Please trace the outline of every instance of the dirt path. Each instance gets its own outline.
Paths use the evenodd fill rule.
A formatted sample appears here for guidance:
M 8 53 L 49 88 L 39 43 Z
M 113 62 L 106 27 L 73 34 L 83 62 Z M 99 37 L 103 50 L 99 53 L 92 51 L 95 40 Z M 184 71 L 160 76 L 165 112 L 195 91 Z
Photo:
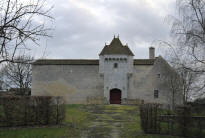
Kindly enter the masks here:
M 135 129 L 136 130 L 132 132 L 136 132 L 137 127 L 139 127 L 139 121 L 137 117 L 137 115 L 139 112 L 137 106 L 117 105 L 104 105 L 106 106 L 101 105 L 98 105 L 94 106 L 89 106 L 85 109 L 83 110 L 87 110 L 87 112 L 91 113 L 93 117 L 92 121 L 88 124 L 87 130 L 81 136 L 81 137 L 86 138 L 115 138 L 126 137 L 127 133 L 129 133 L 129 137 L 132 130 L 133 129 Z M 131 129 L 128 127 L 132 127 L 132 129 Z

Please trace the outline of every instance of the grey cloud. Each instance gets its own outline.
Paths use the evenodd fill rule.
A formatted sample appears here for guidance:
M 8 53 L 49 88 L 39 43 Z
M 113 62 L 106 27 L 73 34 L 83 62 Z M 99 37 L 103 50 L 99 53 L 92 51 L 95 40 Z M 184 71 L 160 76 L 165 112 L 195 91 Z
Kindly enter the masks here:
M 58 1 L 56 0 L 54 6 L 53 12 L 55 19 L 55 29 L 53 33 L 55 36 L 47 41 L 47 51 L 48 55 L 47 58 L 98 58 L 98 55 L 101 50 L 106 42 L 110 42 L 112 39 L 114 34 L 120 34 L 120 38 L 124 44 L 128 43 L 130 48 L 132 49 L 135 55 L 135 58 L 148 58 L 148 48 L 154 40 L 164 40 L 168 39 L 168 35 L 169 31 L 168 26 L 164 21 L 164 19 L 158 15 L 158 12 L 151 9 L 146 5 L 134 5 L 122 0 L 114 1 L 109 0 L 105 1 L 88 0 L 87 3 L 89 5 L 94 9 L 98 10 L 98 5 L 103 11 L 107 12 L 105 14 L 101 13 L 102 17 L 97 17 L 93 16 L 90 12 L 85 9 L 73 5 L 71 0 L 62 0 Z M 38 51 L 37 57 L 39 57 L 41 52 L 45 47 L 45 41 L 42 41 L 42 46 Z

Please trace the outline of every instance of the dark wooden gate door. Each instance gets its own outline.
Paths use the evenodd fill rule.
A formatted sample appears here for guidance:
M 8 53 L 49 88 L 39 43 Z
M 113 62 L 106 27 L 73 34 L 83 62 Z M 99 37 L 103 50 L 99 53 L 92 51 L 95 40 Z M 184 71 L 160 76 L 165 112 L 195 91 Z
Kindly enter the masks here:
M 121 104 L 121 90 L 117 89 L 112 89 L 110 92 L 110 104 Z

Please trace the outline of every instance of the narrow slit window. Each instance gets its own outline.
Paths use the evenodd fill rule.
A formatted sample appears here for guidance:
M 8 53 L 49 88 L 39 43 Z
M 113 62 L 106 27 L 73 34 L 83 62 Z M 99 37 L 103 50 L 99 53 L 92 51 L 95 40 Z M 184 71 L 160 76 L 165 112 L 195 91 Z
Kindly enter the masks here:
M 118 68 L 118 63 L 114 63 L 114 68 Z
M 158 90 L 154 90 L 154 98 L 158 98 L 159 96 L 159 91 Z

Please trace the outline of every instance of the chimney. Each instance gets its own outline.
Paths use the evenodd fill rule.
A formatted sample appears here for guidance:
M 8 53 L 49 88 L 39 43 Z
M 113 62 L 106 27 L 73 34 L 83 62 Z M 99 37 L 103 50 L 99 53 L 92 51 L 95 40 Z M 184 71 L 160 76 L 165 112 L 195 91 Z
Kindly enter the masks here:
M 149 59 L 155 59 L 155 48 L 154 47 L 150 47 L 149 50 Z

